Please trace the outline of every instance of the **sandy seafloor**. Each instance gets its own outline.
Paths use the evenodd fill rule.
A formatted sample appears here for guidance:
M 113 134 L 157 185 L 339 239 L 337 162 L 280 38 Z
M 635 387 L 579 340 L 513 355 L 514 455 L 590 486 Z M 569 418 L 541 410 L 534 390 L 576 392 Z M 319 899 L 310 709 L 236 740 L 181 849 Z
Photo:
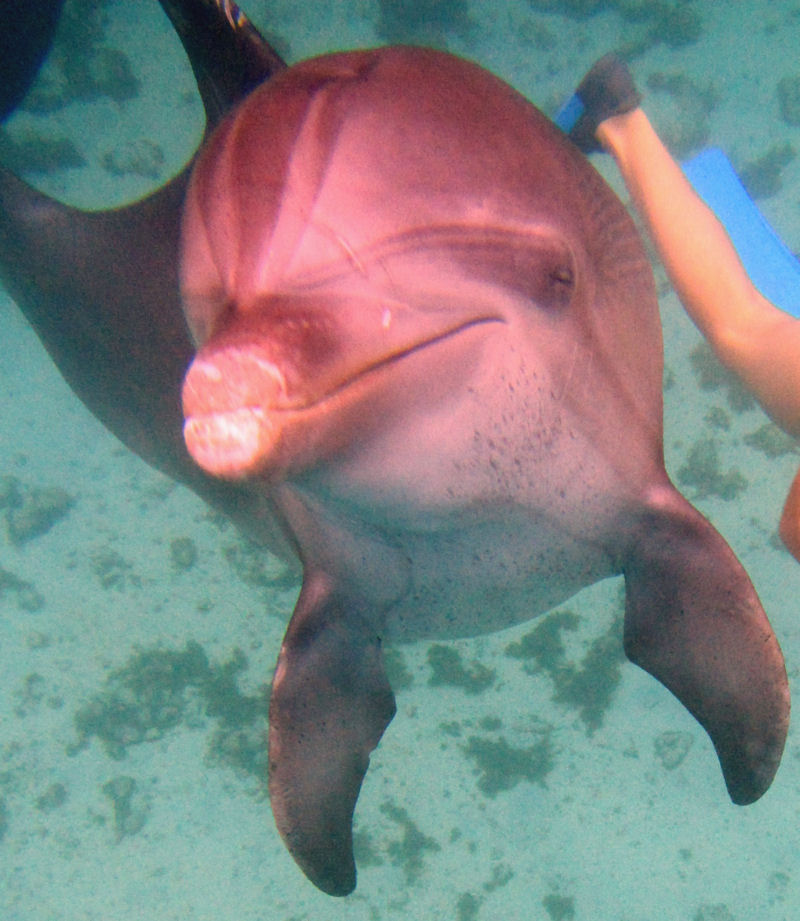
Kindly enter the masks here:
M 252 553 L 195 498 L 150 469 L 113 440 L 70 393 L 14 304 L 0 292 L 0 475 L 28 500 L 54 487 L 73 497 L 69 511 L 45 533 L 17 544 L 0 527 L 0 916 L 5 921 L 123 921 L 145 917 L 165 921 L 374 921 L 378 919 L 591 919 L 595 921 L 784 921 L 800 917 L 800 749 L 793 729 L 777 779 L 763 800 L 744 809 L 729 804 L 712 747 L 702 730 L 659 684 L 631 665 L 624 664 L 592 732 L 577 704 L 557 700 L 554 674 L 508 655 L 508 648 L 537 624 L 452 644 L 475 687 L 431 686 L 430 642 L 400 649 L 407 679 L 397 695 L 398 713 L 373 757 L 355 817 L 361 862 L 357 892 L 343 901 L 322 895 L 300 874 L 279 841 L 257 772 L 258 756 L 237 772 L 218 752 L 223 719 L 210 713 L 199 679 L 174 668 L 189 641 L 201 646 L 215 675 L 241 649 L 247 664 L 237 672 L 238 702 L 264 691 L 297 592 L 278 563 Z M 793 689 L 800 664 L 800 569 L 775 542 L 776 522 L 799 455 L 790 443 L 771 451 L 749 437 L 767 422 L 757 408 L 742 409 L 723 383 L 703 388 L 690 355 L 700 341 L 659 272 L 666 355 L 665 446 L 670 474 L 683 479 L 692 456 L 695 479 L 684 490 L 727 538 L 749 570 L 782 644 Z M 741 167 L 784 141 L 800 148 L 800 130 L 782 120 L 775 88 L 782 77 L 800 74 L 800 13 L 794 2 L 691 3 L 703 29 L 695 42 L 675 47 L 652 40 L 631 65 L 643 90 L 652 74 L 685 75 L 696 87 L 686 95 L 648 92 L 648 110 L 668 136 L 704 118 L 707 132 Z M 88 166 L 32 178 L 53 195 L 96 207 L 147 192 L 153 180 L 112 176 L 100 166 L 104 152 L 142 137 L 162 146 L 169 168 L 176 169 L 194 146 L 201 119 L 190 72 L 155 0 L 109 4 L 106 44 L 124 50 L 141 82 L 140 96 L 121 104 L 105 99 L 70 105 L 47 117 L 21 113 L 10 129 L 71 136 Z M 448 47 L 490 67 L 547 110 L 570 89 L 598 55 L 645 32 L 610 8 L 582 20 L 510 0 L 471 5 L 472 29 L 443 36 Z M 255 21 L 286 41 L 294 60 L 322 51 L 376 44 L 377 3 L 259 3 L 249 9 Z M 81 747 L 76 718 L 91 700 L 108 702 L 146 662 L 150 682 L 173 679 L 172 724 L 141 689 L 126 700 L 145 727 L 115 750 L 90 736 Z M 563 630 L 562 673 L 587 675 L 586 652 L 620 614 L 621 579 L 585 590 L 564 607 L 580 617 L 577 631 Z M 800 159 L 783 169 L 780 188 L 759 202 L 790 246 L 800 248 Z M 544 777 L 525 777 L 526 757 L 513 759 L 513 750 L 535 748 L 549 739 L 553 764 Z M 710 82 L 718 95 L 710 113 L 691 100 Z M 261 717 L 245 727 L 253 740 L 265 731 Z M 489 752 L 483 773 L 473 753 Z M 609 163 L 597 163 L 615 182 Z

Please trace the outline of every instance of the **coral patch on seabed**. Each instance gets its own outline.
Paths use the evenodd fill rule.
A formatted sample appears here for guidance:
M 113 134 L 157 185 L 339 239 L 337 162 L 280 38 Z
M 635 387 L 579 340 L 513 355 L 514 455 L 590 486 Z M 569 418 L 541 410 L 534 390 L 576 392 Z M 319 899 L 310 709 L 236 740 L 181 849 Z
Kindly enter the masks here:
M 69 513 L 75 502 L 74 498 L 64 489 L 52 486 L 44 487 L 28 485 L 11 475 L 0 476 L 0 510 L 4 516 L 8 538 L 15 545 L 19 546 L 46 533 Z

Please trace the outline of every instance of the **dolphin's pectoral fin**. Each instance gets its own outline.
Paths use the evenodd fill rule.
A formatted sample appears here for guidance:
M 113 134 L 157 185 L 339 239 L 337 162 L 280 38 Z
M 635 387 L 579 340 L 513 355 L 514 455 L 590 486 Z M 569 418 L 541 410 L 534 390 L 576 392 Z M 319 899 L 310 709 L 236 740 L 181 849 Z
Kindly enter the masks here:
M 355 888 L 356 874 L 352 848 L 352 816 L 370 756 L 395 712 L 394 697 L 383 668 L 380 639 L 362 618 L 331 590 L 325 578 L 307 576 L 282 646 L 272 686 L 269 737 L 269 792 L 277 827 L 294 859 L 310 880 L 324 892 L 341 897 Z
M 732 802 L 743 805 L 755 801 L 769 788 L 781 758 L 789 721 L 789 692 L 782 653 L 753 587 L 740 563 L 715 529 L 674 490 L 647 511 L 634 537 L 636 549 L 625 568 L 626 585 L 625 648 L 629 659 L 653 675 L 677 696 L 708 732 L 717 752 Z

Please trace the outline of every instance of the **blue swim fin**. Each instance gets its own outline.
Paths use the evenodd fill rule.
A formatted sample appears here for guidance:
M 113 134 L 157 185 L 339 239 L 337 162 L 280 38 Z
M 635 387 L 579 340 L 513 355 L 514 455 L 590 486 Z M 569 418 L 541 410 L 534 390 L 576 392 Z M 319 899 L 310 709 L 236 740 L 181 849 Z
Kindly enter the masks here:
M 698 194 L 714 212 L 727 231 L 748 274 L 757 288 L 767 299 L 791 315 L 800 318 L 800 262 L 779 237 L 745 189 L 726 155 L 718 147 L 703 151 L 681 165 L 685 174 Z

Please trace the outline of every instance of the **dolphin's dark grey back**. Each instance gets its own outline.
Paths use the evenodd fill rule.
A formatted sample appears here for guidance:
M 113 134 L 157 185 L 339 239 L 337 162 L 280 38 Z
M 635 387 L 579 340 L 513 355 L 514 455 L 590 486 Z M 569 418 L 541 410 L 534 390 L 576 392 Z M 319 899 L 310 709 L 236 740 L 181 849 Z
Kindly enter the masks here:
M 88 409 L 117 437 L 144 460 L 218 505 L 236 504 L 237 488 L 208 478 L 190 459 L 183 444 L 180 393 L 182 378 L 193 352 L 181 309 L 178 284 L 178 253 L 181 216 L 189 167 L 146 199 L 125 207 L 89 213 L 65 205 L 37 191 L 0 166 L 0 277 L 67 381 Z M 161 0 L 185 46 L 201 90 L 209 129 L 252 87 L 286 65 L 249 22 L 226 0 Z
M 181 447 L 180 379 L 193 351 L 178 302 L 177 259 L 180 212 L 186 181 L 184 173 L 145 201 L 115 211 L 87 213 L 66 206 L 32 189 L 7 171 L 0 173 L 0 270 L 4 283 L 72 389 L 95 416 L 124 443 L 151 464 L 177 479 L 190 462 Z M 159 432 L 157 444 L 152 442 L 153 432 Z

